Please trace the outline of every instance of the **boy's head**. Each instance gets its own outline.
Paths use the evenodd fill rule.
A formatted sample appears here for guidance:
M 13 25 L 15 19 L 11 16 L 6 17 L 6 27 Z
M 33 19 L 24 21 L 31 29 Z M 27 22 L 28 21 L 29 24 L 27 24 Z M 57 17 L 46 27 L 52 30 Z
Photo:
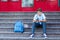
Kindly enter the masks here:
M 37 10 L 37 14 L 40 15 L 42 11 L 42 9 L 40 8 L 38 9 Z

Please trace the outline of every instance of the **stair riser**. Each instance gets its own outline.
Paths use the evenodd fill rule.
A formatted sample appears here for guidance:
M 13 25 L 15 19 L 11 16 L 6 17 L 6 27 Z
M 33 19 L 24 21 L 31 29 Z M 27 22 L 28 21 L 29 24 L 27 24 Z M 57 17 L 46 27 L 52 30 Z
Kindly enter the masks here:
M 2 28 L 1 27 L 0 32 L 14 32 L 14 29 L 12 28 Z M 48 32 L 54 32 L 55 34 L 55 32 L 59 33 L 60 31 L 60 29 L 49 29 L 51 28 L 45 30 Z M 42 32 L 43 31 L 42 27 L 41 29 L 35 29 L 35 32 Z M 23 31 L 27 32 L 31 32 L 32 29 L 26 29 Z
M 14 23 L 18 21 L 22 21 L 24 23 L 28 23 L 26 22 L 31 23 L 34 21 L 30 20 L 1 20 L 0 23 Z M 60 20 L 47 20 L 47 23 L 50 23 L 48 22 L 53 23 L 59 23 L 60 21 Z
M 35 16 L 33 15 L 5 15 L 7 16 L 3 15 L 0 15 L 0 18 L 31 18 L 31 19 Z M 49 15 L 51 16 L 47 15 L 46 17 L 48 18 L 46 19 L 51 18 L 60 18 L 60 15 Z
M 14 24 L 8 23 L 7 24 L 5 23 L 3 24 L 2 22 L 0 25 L 0 28 L 12 28 L 14 27 L 15 23 Z M 60 29 L 60 24 L 47 24 L 47 27 L 59 27 Z M 27 23 L 28 27 L 32 27 L 32 24 L 28 24 Z M 24 26 L 25 28 L 25 25 Z M 11 27 L 9 27 L 9 26 L 10 26 Z
M 0 14 L 13 14 L 11 15 L 16 14 L 36 14 L 36 12 L 0 12 Z M 56 14 L 60 14 L 60 12 L 42 12 L 49 15 L 53 14 L 51 15 Z
M 10 38 L 5 39 L 1 38 L 0 40 L 60 40 L 60 39 L 43 39 L 45 38 L 41 39 L 17 39 L 19 38 L 15 39 L 16 38 L 12 39 L 8 39 Z
M 10 22 L 8 21 L 13 22 L 20 21 L 21 20 L 23 22 L 32 22 L 34 20 L 30 19 L 23 19 L 25 20 L 17 19 L 19 20 L 15 19 L 12 19 L 8 20 L 10 19 L 6 19 L 4 20 L 0 19 L 1 22 L 6 22 L 4 21 Z M 55 19 L 57 20 L 49 19 L 51 20 L 47 20 L 47 22 L 60 22 L 60 20 Z
M 30 33 L 22 33 L 24 34 L 20 33 L 0 33 L 1 38 L 2 37 L 29 37 L 30 35 Z M 49 35 L 47 32 L 48 37 L 60 37 L 60 34 L 53 34 L 49 33 Z M 40 32 L 42 33 L 35 33 L 35 37 L 42 37 L 43 35 L 42 34 L 44 33 Z M 7 35 L 8 35 L 9 36 L 7 36 Z
M 12 28 L 14 27 L 15 23 L 14 24 L 10 23 L 0 23 L 0 28 Z M 59 28 L 60 28 L 60 24 L 47 24 L 47 28 L 56 28 L 54 27 Z M 32 27 L 32 24 L 29 24 L 25 23 L 24 26 L 25 27 L 26 27 L 25 24 L 27 24 L 27 25 L 29 28 Z M 11 27 L 9 27 L 9 26 L 10 26 Z

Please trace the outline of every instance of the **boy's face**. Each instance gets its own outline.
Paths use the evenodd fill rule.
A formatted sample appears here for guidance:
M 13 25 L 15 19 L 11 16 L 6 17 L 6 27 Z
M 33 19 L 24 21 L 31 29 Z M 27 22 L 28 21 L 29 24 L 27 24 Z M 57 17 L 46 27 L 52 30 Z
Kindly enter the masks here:
M 36 14 L 41 15 L 41 12 L 39 11 L 36 12 L 38 13 Z

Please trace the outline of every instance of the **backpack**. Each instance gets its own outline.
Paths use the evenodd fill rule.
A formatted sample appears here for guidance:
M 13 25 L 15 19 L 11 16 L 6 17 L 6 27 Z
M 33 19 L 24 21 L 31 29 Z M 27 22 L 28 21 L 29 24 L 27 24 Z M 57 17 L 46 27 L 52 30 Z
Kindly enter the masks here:
M 24 31 L 24 26 L 22 22 L 23 21 L 17 21 L 14 26 L 14 32 L 19 32 L 23 33 Z

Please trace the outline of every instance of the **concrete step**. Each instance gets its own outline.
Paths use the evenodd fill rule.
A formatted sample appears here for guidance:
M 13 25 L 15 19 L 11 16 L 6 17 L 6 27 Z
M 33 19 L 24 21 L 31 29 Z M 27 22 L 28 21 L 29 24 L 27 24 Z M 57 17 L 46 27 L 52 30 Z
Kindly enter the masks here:
M 15 23 L 0 23 L 0 28 L 10 28 L 14 27 Z M 55 28 L 60 27 L 60 24 L 55 23 L 57 24 L 52 23 L 52 25 L 51 23 L 47 24 L 47 27 L 57 27 Z M 30 24 L 31 23 L 25 23 L 24 26 L 25 28 L 25 24 L 27 24 L 29 28 L 32 27 L 32 23 Z
M 58 37 L 49 37 L 46 39 L 43 37 L 36 37 L 32 38 L 26 37 L 0 37 L 0 40 L 60 40 L 60 38 Z
M 1 15 L 0 18 L 31 18 L 31 19 L 35 16 L 31 15 L 8 15 L 4 16 L 6 15 Z M 60 15 L 47 15 L 46 17 L 48 18 L 46 19 L 51 18 L 60 18 Z
M 14 15 L 18 14 L 16 15 L 23 14 L 33 14 L 33 15 L 37 13 L 35 12 L 0 12 L 0 14 L 5 14 L 9 15 L 7 14 L 11 15 L 11 14 L 13 15 L 16 14 Z M 60 15 L 60 12 L 42 12 L 48 15 L 54 15 L 55 14 Z
M 26 18 L 24 18 L 20 17 L 22 18 L 19 17 L 17 18 L 0 18 L 0 20 L 7 20 L 5 19 L 9 20 L 7 19 L 12 20 L 10 19 L 14 20 L 12 19 L 16 20 L 20 20 L 18 19 L 22 20 L 26 19 L 29 20 L 33 20 L 33 18 L 28 18 L 30 17 Z M 53 20 L 58 19 L 56 20 L 60 20 L 59 16 L 58 18 L 47 18 L 47 20 L 51 20 L 52 19 Z
M 20 32 L 16 33 L 12 32 L 6 33 L 8 32 L 4 33 L 0 33 L 0 37 L 28 37 L 30 36 L 30 32 L 18 33 Z M 48 37 L 60 37 L 60 34 L 57 34 L 47 33 Z M 44 33 L 40 32 L 36 32 L 35 35 L 35 37 L 42 37 L 43 35 L 42 34 Z M 7 35 L 8 35 L 9 36 L 7 36 Z
M 29 35 L 31 34 L 31 31 L 29 32 L 20 33 L 20 32 L 10 32 L 10 31 L 6 31 L 4 32 L 2 31 L 0 32 L 0 36 L 1 34 L 19 34 L 19 35 L 22 35 L 22 34 L 26 36 L 28 34 Z M 47 35 L 60 35 L 60 32 L 51 32 L 51 31 L 47 32 Z M 35 32 L 35 34 L 43 34 L 43 31 Z M 26 34 L 26 35 L 25 35 Z M 7 36 L 7 35 L 6 36 Z
M 0 13 L 0 16 L 8 16 L 6 15 L 11 16 L 18 16 L 21 15 L 19 16 L 23 15 L 21 16 L 25 15 L 23 16 L 30 15 L 31 16 L 32 14 L 32 16 L 36 14 L 34 13 L 26 13 L 28 14 L 24 13 Z M 49 15 L 50 16 L 54 16 L 52 15 L 57 16 L 58 15 L 59 17 L 60 13 L 59 14 L 55 13 L 57 14 L 53 13 L 55 14 L 43 13 L 48 16 Z
M 60 22 L 47 22 L 47 24 L 60 24 Z M 8 24 L 15 24 L 15 22 L 0 22 L 1 23 L 2 23 L 5 24 L 3 23 Z M 25 23 L 28 24 L 32 24 L 34 22 L 23 22 L 25 25 Z
M 16 23 L 14 22 L 21 21 L 19 20 L 11 20 L 13 19 L 9 20 L 5 19 L 7 20 L 0 20 L 0 23 L 4 23 L 7 22 L 5 23 L 9 22 Z M 55 23 L 59 23 L 60 21 L 60 20 L 47 20 L 47 23 L 50 23 L 48 22 L 53 23 L 51 22 Z M 21 20 L 22 21 L 24 23 L 28 22 L 32 23 L 33 21 L 34 20 L 29 20 L 25 19 L 27 20 Z
M 37 13 L 0 13 L 0 15 L 35 15 Z M 55 14 L 56 13 L 51 14 L 53 13 L 48 14 L 50 13 L 43 13 L 46 15 L 60 15 L 59 13 L 57 13 Z
M 9 24 L 11 23 L 7 24 L 9 23 L 5 24 L 1 23 L 3 24 L 0 24 L 0 28 L 13 28 L 14 26 L 14 24 Z M 59 28 L 60 26 L 60 24 L 47 24 L 47 29 L 48 27 L 53 28 L 51 27 L 55 28 Z M 27 24 L 29 28 L 32 27 L 32 24 Z M 25 23 L 24 26 L 25 28 Z
M 31 20 L 27 19 L 23 19 L 25 20 L 20 19 L 16 19 L 15 20 L 13 19 L 9 19 L 11 20 L 7 19 L 2 20 L 1 18 L 0 22 L 14 22 L 22 20 L 20 21 L 25 22 L 32 22 L 34 20 L 29 19 Z M 47 20 L 47 22 L 60 22 L 60 20 L 56 20 L 58 19 L 54 20 L 50 19 L 51 20 Z
M 60 26 L 56 26 L 52 27 L 53 26 L 47 26 L 47 29 L 50 29 L 48 28 L 53 29 L 60 29 Z M 2 28 L 14 28 L 14 26 L 8 27 L 10 26 L 0 26 L 0 30 Z M 32 27 L 27 27 L 30 28 Z
M 59 29 L 55 28 L 46 28 L 47 33 L 48 32 L 52 32 L 55 33 L 60 34 L 59 31 L 60 33 L 60 27 Z M 14 32 L 14 28 L 0 28 L 0 32 Z M 35 31 L 36 32 L 42 32 L 44 30 L 42 28 L 38 28 L 40 29 L 36 28 Z M 24 31 L 27 32 L 31 32 L 32 29 L 30 28 L 25 28 Z
M 3 35 L 5 35 L 5 33 L 7 37 L 7 34 L 11 35 L 11 36 L 14 35 L 12 36 L 16 35 L 17 37 L 17 34 L 22 36 L 25 35 L 25 36 L 31 34 L 31 30 L 30 32 L 19 33 L 21 32 L 11 32 L 7 31 L 3 32 L 1 30 L 0 35 L 0 36 Z M 53 32 L 49 31 L 49 33 L 47 30 L 47 35 L 55 35 L 60 36 L 60 32 Z M 40 35 L 38 34 L 43 34 L 43 31 L 42 31 L 37 32 L 36 30 L 35 34 Z

